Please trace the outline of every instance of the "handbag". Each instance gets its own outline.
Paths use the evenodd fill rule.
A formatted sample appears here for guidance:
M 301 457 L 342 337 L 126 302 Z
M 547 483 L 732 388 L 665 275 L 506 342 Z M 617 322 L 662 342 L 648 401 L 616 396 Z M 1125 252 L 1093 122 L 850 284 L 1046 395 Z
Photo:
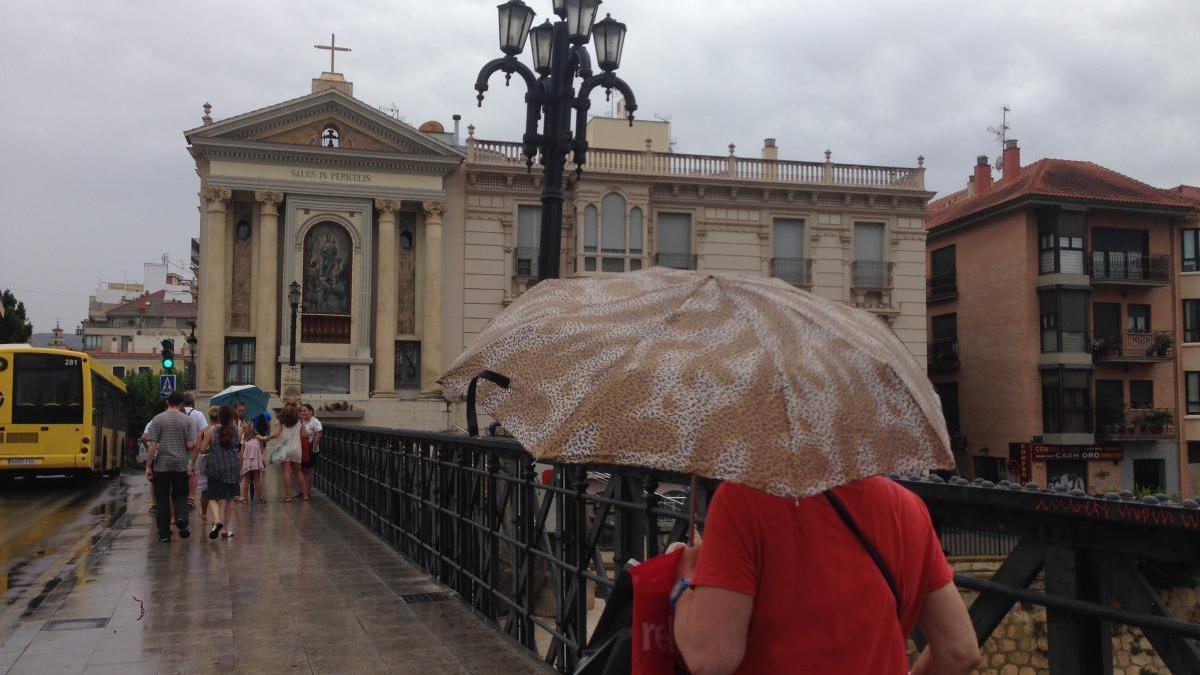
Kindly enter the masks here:
M 300 439 L 302 454 L 302 464 L 308 464 L 312 462 L 312 448 L 307 429 L 307 425 L 305 424 L 301 426 L 300 433 Z

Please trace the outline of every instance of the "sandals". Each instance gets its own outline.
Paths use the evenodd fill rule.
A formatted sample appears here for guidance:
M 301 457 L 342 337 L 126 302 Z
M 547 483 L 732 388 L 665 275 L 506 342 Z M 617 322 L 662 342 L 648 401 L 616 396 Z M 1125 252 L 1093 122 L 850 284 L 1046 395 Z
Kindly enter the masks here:
M 247 498 L 239 496 L 235 498 L 235 502 L 236 501 L 240 503 L 246 503 L 248 502 Z
M 256 503 L 261 504 L 266 504 L 267 502 L 268 501 L 264 498 L 261 497 L 256 500 Z
M 281 499 L 281 502 L 286 503 L 291 503 L 293 502 L 293 498 L 289 496 Z

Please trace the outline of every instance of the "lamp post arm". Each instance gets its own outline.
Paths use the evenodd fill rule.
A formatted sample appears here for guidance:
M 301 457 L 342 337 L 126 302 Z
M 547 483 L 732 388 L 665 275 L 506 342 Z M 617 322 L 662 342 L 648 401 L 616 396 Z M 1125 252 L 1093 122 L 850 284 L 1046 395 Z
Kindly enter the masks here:
M 600 86 L 610 89 L 617 89 L 623 96 L 628 119 L 631 127 L 637 107 L 636 99 L 631 87 L 613 72 L 603 72 L 600 74 L 587 78 L 582 84 L 578 95 L 579 99 L 587 98 L 593 89 Z
M 573 50 L 572 54 L 573 58 L 573 64 L 577 69 L 579 77 L 585 80 L 593 76 L 590 54 L 585 45 L 576 45 Z
M 480 71 L 475 84 L 478 106 L 481 107 L 485 92 L 489 89 L 488 81 L 495 72 L 502 71 L 509 75 L 515 73 L 521 76 L 527 87 L 527 100 L 529 95 L 540 95 L 541 90 L 537 76 L 514 56 L 503 56 L 495 59 L 487 63 Z

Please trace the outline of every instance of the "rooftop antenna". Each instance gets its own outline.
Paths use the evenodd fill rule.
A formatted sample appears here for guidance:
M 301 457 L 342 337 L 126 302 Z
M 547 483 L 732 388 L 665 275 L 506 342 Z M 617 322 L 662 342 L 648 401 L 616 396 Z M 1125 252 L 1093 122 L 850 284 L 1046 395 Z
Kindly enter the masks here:
M 1012 108 L 1007 103 L 1002 106 L 1002 124 L 998 127 L 990 125 L 987 127 L 987 131 L 996 136 L 1003 151 L 1007 135 L 1007 131 L 1011 128 L 1007 123 L 1007 116 Z M 994 166 L 996 170 L 1003 170 L 1003 152 L 995 158 Z
M 377 106 L 378 109 L 388 114 L 398 121 L 403 121 L 403 118 L 400 114 L 400 110 L 393 101 L 391 104 Z

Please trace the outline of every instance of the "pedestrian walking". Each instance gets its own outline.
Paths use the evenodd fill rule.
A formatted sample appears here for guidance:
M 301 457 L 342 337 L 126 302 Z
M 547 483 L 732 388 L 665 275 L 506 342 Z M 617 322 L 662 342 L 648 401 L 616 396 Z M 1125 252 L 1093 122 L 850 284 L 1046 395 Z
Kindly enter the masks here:
M 218 406 L 211 406 L 207 417 L 208 423 L 201 430 L 197 440 L 197 450 L 192 454 L 195 458 L 191 465 L 191 473 L 196 476 L 196 484 L 200 499 L 200 510 L 202 522 L 207 522 L 209 498 L 207 490 L 207 477 L 205 473 L 205 465 L 208 457 L 203 453 L 211 445 L 213 429 L 218 426 Z
M 198 440 L 204 428 L 208 426 L 208 420 L 206 415 L 195 408 L 195 401 L 193 392 L 183 392 L 183 411 L 189 418 L 193 425 Z M 189 486 L 188 503 L 191 508 L 195 508 L 195 499 L 199 486 L 199 476 L 194 472 L 189 472 Z M 189 453 L 189 463 L 194 467 L 194 457 L 196 453 Z
M 166 506 L 170 503 L 174 508 L 175 525 L 180 537 L 185 539 L 189 537 L 187 496 L 188 486 L 188 452 L 195 449 L 195 431 L 190 419 L 182 411 L 183 395 L 173 391 L 167 398 L 167 410 L 157 415 L 149 425 L 146 476 L 152 483 L 156 503 L 160 506 L 156 513 L 156 525 L 160 542 L 169 543 L 171 536 L 171 509 Z
M 277 438 L 281 438 L 281 445 L 272 456 L 272 461 L 281 465 L 284 497 L 280 500 L 289 504 L 293 501 L 292 484 L 293 476 L 299 484 L 303 496 L 308 494 L 307 482 L 300 466 L 302 458 L 301 429 L 298 407 L 293 403 L 287 403 L 280 412 L 275 427 L 269 436 L 264 436 L 259 432 L 259 440 L 264 442 Z
M 237 497 L 239 502 L 247 503 L 247 495 L 254 499 L 257 492 L 256 502 L 260 504 L 267 503 L 262 488 L 262 474 L 264 466 L 263 457 L 263 444 L 259 439 L 257 433 L 250 424 L 242 424 L 242 436 L 243 442 L 241 460 L 242 496 Z
M 234 536 L 233 526 L 235 511 L 235 500 L 239 495 L 239 477 L 241 464 L 239 431 L 234 420 L 234 413 L 231 407 L 223 405 L 218 410 L 218 424 L 212 434 L 212 441 L 205 451 L 211 517 L 214 523 L 209 534 L 209 539 L 216 539 L 220 534 L 226 538 Z
M 313 468 L 316 454 L 319 450 L 319 445 L 323 430 L 323 426 L 319 419 L 315 417 L 313 405 L 304 402 L 300 407 L 300 416 L 302 428 L 301 442 L 302 446 L 301 470 L 304 476 L 309 493 L 294 495 L 299 498 L 309 500 L 313 479 Z

